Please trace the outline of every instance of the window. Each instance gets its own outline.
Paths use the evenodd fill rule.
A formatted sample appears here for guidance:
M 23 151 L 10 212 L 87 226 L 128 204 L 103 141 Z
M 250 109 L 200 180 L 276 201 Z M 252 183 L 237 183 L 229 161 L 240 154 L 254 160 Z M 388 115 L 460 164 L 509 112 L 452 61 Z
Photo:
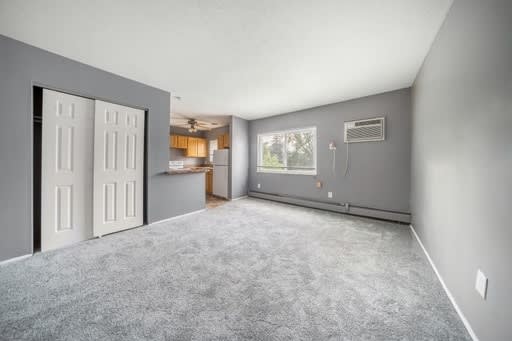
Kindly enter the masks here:
M 209 141 L 209 159 L 210 163 L 213 163 L 213 157 L 214 151 L 218 149 L 217 140 L 218 139 L 214 139 Z
M 257 148 L 258 158 L 257 171 L 271 173 L 295 174 L 316 175 L 316 127 L 307 128 L 261 134 L 258 135 L 258 143 Z

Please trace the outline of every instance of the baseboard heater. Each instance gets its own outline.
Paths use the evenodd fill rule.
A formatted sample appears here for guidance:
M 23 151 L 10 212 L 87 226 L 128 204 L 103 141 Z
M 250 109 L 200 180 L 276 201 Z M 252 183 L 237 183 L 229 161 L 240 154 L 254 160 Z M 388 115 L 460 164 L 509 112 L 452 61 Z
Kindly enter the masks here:
M 317 201 L 305 198 L 298 197 L 279 194 L 274 194 L 250 191 L 248 195 L 252 197 L 286 203 L 306 207 L 319 209 L 341 213 L 374 218 L 410 224 L 411 218 L 409 213 L 400 212 L 364 207 L 349 204 L 348 207 L 341 203 L 337 203 Z

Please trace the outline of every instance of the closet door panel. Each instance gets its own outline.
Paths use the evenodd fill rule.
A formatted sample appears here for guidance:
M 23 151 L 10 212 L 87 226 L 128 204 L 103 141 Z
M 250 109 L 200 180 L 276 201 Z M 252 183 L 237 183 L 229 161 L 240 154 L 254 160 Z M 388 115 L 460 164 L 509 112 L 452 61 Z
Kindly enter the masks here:
M 94 173 L 94 214 L 94 235 L 99 236 L 142 225 L 143 220 L 144 128 L 144 111 L 98 100 L 95 102 Z
M 41 173 L 41 250 L 44 251 L 69 245 L 92 237 L 93 134 L 94 106 L 94 101 L 89 99 L 44 89 L 43 94 L 43 107 Z

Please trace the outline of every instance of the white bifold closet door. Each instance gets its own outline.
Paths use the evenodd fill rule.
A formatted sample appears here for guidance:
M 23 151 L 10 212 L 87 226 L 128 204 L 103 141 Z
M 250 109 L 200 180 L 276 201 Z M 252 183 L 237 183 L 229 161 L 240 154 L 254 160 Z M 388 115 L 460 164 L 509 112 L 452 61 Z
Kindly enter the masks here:
M 43 109 L 41 171 L 41 250 L 44 251 L 61 247 L 97 236 L 143 225 L 144 125 L 144 111 L 132 108 L 43 89 Z
M 94 164 L 93 207 L 94 235 L 99 236 L 142 225 L 143 220 L 144 128 L 144 111 L 132 108 L 96 100 L 95 105 L 94 136 Z
M 93 234 L 92 224 L 93 202 L 92 188 L 93 184 L 93 138 L 94 104 L 93 100 L 44 89 L 43 94 L 43 107 L 41 173 L 41 250 L 44 251 L 57 248 L 91 238 Z

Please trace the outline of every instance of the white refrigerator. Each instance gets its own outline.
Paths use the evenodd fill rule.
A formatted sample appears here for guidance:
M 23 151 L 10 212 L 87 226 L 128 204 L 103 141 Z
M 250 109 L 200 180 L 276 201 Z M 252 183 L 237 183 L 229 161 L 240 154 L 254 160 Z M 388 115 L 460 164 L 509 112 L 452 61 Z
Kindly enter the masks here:
M 229 149 L 220 149 L 214 151 L 213 160 L 213 195 L 221 197 L 228 199 L 229 161 Z

